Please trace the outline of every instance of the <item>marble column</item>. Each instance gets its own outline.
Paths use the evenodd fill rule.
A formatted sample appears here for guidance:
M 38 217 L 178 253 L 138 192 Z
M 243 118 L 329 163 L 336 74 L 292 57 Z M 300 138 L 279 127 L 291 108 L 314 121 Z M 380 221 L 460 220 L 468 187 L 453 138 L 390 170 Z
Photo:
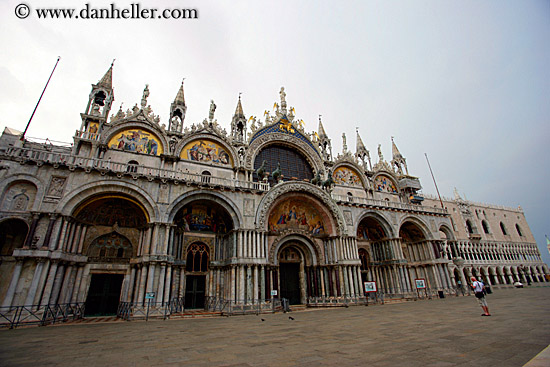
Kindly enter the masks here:
M 74 285 L 72 288 L 71 296 L 69 302 L 73 303 L 77 302 L 78 297 L 84 268 L 84 264 L 80 263 L 79 263 L 77 264 L 76 265 L 77 269 L 76 276 L 74 281 Z
M 23 304 L 24 305 L 32 306 L 33 302 L 36 292 L 44 263 L 44 259 L 39 259 L 36 264 L 35 269 L 31 283 L 27 293 L 27 296 Z
M 160 271 L 158 280 L 157 289 L 157 293 L 155 299 L 155 301 L 160 303 L 163 301 L 164 295 L 165 281 L 166 265 L 165 263 L 161 263 L 160 267 Z
M 50 266 L 47 277 L 42 296 L 40 303 L 40 305 L 47 305 L 49 302 L 50 297 L 52 290 L 58 265 L 58 261 L 56 260 L 52 260 Z
M 36 227 L 37 227 L 40 216 L 40 214 L 38 213 L 32 213 L 32 221 L 26 238 L 24 243 L 24 247 L 31 247 L 35 235 Z
M 44 248 L 49 248 L 50 243 L 53 230 L 57 218 L 57 214 L 50 214 L 49 217 L 49 221 L 48 225 L 42 246 Z
M 172 280 L 172 267 L 169 263 L 166 267 L 165 283 L 164 296 L 163 300 L 164 304 L 168 304 L 170 300 L 170 292 Z

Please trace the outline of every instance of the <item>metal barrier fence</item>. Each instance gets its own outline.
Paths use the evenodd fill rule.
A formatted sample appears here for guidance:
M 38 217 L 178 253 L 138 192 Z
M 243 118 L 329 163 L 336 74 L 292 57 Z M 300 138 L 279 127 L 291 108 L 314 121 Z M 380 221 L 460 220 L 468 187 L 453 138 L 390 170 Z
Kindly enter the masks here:
M 266 313 L 273 313 L 283 311 L 282 303 L 282 299 L 276 298 L 272 298 L 270 299 L 242 300 L 227 300 L 225 306 L 224 310 L 222 314 L 227 316 L 236 315 L 255 314 Z
M 367 303 L 367 296 L 348 296 L 344 296 L 332 297 L 308 297 L 307 302 L 308 307 L 331 307 L 336 306 L 346 307 L 350 305 L 363 305 Z
M 166 319 L 171 315 L 177 313 L 182 313 L 184 310 L 184 298 L 176 298 L 167 303 L 163 302 L 151 302 L 151 300 L 147 300 L 143 303 L 136 304 L 132 302 L 120 302 L 117 311 L 117 317 L 129 321 L 133 319 L 138 319 L 145 318 L 147 321 L 150 317 L 155 318 L 161 318 Z
M 42 325 L 53 324 L 57 322 L 64 322 L 70 320 L 80 319 L 84 317 L 85 303 L 66 303 L 64 304 L 52 304 L 40 306 L 36 305 L 28 305 L 5 307 L 0 307 L 0 327 L 7 327 L 11 329 L 24 325 Z
M 218 312 L 222 315 L 226 316 L 246 314 L 255 314 L 282 311 L 281 299 L 249 300 L 228 300 L 216 297 L 209 297 L 205 297 L 205 302 L 203 310 L 207 312 Z M 120 302 L 117 312 L 117 316 L 125 320 L 157 318 L 161 318 L 165 319 L 175 314 L 183 314 L 187 311 L 196 311 L 196 309 L 186 309 L 185 306 L 184 298 L 176 298 L 167 303 L 161 302 L 146 302 L 142 304 L 136 304 L 129 302 Z

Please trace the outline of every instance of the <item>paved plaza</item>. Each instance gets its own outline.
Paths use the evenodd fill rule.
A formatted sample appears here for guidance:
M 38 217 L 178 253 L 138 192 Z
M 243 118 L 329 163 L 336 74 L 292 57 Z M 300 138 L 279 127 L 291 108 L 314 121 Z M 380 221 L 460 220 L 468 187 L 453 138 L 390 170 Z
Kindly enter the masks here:
M 7 366 L 184 366 L 473 366 L 523 366 L 550 344 L 550 286 L 521 289 L 499 289 L 487 297 L 492 317 L 480 317 L 482 311 L 474 297 L 453 297 L 402 303 L 332 309 L 310 310 L 299 312 L 214 318 L 141 321 L 87 324 L 71 324 L 43 327 L 29 327 L 12 330 L 0 330 L 0 366 Z

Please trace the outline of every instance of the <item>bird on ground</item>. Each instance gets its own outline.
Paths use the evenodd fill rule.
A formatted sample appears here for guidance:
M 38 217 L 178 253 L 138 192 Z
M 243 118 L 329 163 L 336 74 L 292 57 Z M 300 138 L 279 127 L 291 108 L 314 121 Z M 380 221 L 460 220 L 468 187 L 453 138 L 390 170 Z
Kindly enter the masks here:
M 290 321 L 291 320 L 296 320 L 291 316 L 289 316 Z

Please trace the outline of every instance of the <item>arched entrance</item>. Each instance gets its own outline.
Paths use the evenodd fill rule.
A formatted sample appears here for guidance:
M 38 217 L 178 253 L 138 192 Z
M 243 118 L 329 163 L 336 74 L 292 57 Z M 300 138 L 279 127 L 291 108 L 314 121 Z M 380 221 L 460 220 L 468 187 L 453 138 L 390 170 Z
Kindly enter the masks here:
M 185 308 L 190 309 L 195 309 L 204 308 L 205 304 L 206 288 L 206 275 L 208 271 L 209 257 L 209 250 L 208 246 L 201 242 L 197 242 L 190 245 L 187 250 L 186 263 L 186 281 L 185 304 Z
M 280 296 L 289 300 L 290 305 L 301 304 L 306 297 L 304 273 L 306 258 L 299 242 L 289 241 L 280 249 L 278 257 L 280 282 Z
M 23 247 L 24 242 L 28 232 L 28 226 L 23 220 L 19 219 L 9 219 L 0 223 L 0 256 L 11 256 L 14 249 Z
M 233 231 L 234 227 L 233 217 L 225 204 L 215 197 L 207 198 L 202 198 L 190 201 L 177 210 L 174 216 L 173 241 L 170 252 L 178 262 L 184 262 L 185 267 L 178 272 L 178 281 L 181 286 L 172 294 L 172 298 L 184 298 L 185 309 L 197 309 L 204 308 L 207 297 L 224 297 L 232 286 L 219 284 L 210 288 L 206 285 L 216 283 L 216 276 L 226 265 L 218 265 L 231 257 L 235 256 L 235 249 L 236 232 Z
M 92 233 L 90 241 L 74 241 L 66 247 L 67 252 L 85 254 L 89 263 L 92 268 L 89 286 L 87 290 L 85 312 L 86 316 L 92 316 L 115 315 L 121 298 L 122 288 L 124 277 L 130 266 L 130 259 L 137 256 L 138 243 L 132 243 L 132 239 L 139 239 L 146 226 L 148 219 L 148 214 L 139 202 L 131 197 L 121 194 L 110 194 L 90 198 L 80 205 L 73 213 L 75 237 L 88 233 Z M 66 302 L 74 297 L 69 296 L 58 302 Z M 66 271 L 71 271 L 69 267 Z

